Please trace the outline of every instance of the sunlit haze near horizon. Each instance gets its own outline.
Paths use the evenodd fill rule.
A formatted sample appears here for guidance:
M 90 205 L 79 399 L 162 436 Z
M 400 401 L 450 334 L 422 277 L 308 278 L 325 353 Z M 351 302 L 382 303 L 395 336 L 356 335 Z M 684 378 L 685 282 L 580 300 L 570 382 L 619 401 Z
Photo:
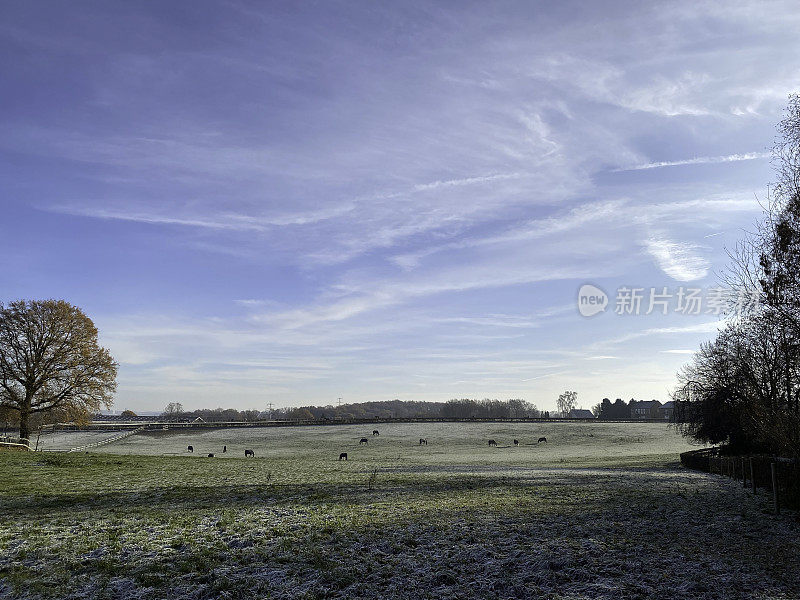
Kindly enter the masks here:
M 0 9 L 1 300 L 61 298 L 82 308 L 98 325 L 101 340 L 120 364 L 116 410 L 155 411 L 176 400 L 189 409 L 210 407 L 259 408 L 391 399 L 441 401 L 453 398 L 521 398 L 553 411 L 559 392 L 577 390 L 579 407 L 589 408 L 604 397 L 668 400 L 679 369 L 703 341 L 712 339 L 721 319 L 704 305 L 698 315 L 677 311 L 679 290 L 717 287 L 731 248 L 758 219 L 773 175 L 768 157 L 789 95 L 800 87 L 800 9 L 795 2 L 400 2 L 4 2 Z M 578 313 L 578 289 L 588 283 L 608 293 L 607 309 L 589 318 Z M 615 314 L 618 289 L 644 289 L 640 314 Z M 651 287 L 671 295 L 667 306 L 648 307 Z

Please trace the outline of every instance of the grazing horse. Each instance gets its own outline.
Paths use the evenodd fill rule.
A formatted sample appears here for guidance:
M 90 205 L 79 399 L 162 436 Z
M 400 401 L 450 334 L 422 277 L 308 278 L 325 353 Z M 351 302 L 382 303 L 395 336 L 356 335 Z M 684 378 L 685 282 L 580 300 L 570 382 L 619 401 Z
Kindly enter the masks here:
M 488 441 L 488 445 L 491 447 L 492 446 L 497 446 L 497 442 L 495 440 L 491 439 Z
M 373 430 L 372 434 L 373 436 L 377 436 L 379 435 L 379 431 L 377 430 Z
M 419 445 L 427 445 L 428 443 L 427 439 L 421 438 L 419 440 Z
M 514 446 L 518 446 L 519 445 L 519 441 L 516 439 L 514 439 L 513 442 Z
M 368 443 L 368 439 L 366 438 L 361 438 L 359 442 L 360 445 L 363 445 Z
M 339 457 L 339 461 L 343 460 L 347 461 L 348 460 L 348 456 L 347 453 L 341 453 Z
M 547 440 L 546 437 L 540 437 L 537 442 L 537 444 L 543 442 L 545 442 L 546 444 Z
M 214 453 L 209 453 L 208 456 L 209 458 L 213 458 L 215 456 Z
M 227 451 L 227 447 L 225 444 L 223 447 L 223 453 L 226 453 Z
M 251 456 L 254 457 L 254 451 L 250 449 L 246 449 L 245 452 L 245 457 Z
M 192 454 L 194 450 L 192 445 L 190 445 L 187 447 L 187 451 L 190 452 L 192 452 Z

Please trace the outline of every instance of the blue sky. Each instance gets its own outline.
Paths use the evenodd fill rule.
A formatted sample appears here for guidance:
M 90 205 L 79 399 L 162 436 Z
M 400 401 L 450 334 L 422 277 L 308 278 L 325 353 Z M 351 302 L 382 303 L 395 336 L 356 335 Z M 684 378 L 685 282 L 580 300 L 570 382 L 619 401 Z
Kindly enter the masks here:
M 215 406 L 254 408 L 386 399 L 523 398 L 551 410 L 560 391 L 575 389 L 584 408 L 608 397 L 667 399 L 677 371 L 702 341 L 712 338 L 719 321 L 714 314 L 614 315 L 614 294 L 619 287 L 712 287 L 728 261 L 726 251 L 758 217 L 772 175 L 767 154 L 787 99 L 800 82 L 800 10 L 794 2 L 502 2 L 498 3 L 254 2 L 20 2 L 0 6 L 0 169 L 2 300 L 56 297 L 78 304 L 96 321 L 104 343 L 121 364 L 116 409 L 159 410 L 173 400 L 192 408 Z M 586 282 L 608 291 L 612 307 L 588 319 L 577 313 L 576 291 Z

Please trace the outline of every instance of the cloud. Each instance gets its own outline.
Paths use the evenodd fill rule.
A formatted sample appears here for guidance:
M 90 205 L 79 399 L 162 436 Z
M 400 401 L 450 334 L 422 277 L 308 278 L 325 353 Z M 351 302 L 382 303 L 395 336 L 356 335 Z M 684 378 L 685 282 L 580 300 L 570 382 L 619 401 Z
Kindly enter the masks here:
M 450 292 L 462 293 L 470 291 L 500 288 L 520 284 L 585 278 L 598 273 L 595 267 L 565 264 L 549 266 L 537 266 L 524 261 L 518 261 L 500 268 L 491 260 L 480 264 L 474 264 L 401 279 L 389 279 L 383 282 L 364 281 L 341 285 L 340 289 L 348 294 L 343 298 L 327 302 L 315 307 L 265 314 L 253 318 L 257 321 L 281 326 L 290 329 L 302 328 L 324 322 L 347 320 L 363 313 L 406 303 L 412 300 Z
M 279 227 L 295 225 L 308 225 L 343 215 L 354 209 L 351 203 L 323 210 L 269 217 L 227 212 L 195 217 L 189 216 L 172 216 L 98 206 L 53 204 L 41 208 L 53 212 L 102 219 L 129 221 L 155 225 L 177 225 L 185 227 L 250 232 L 267 232 Z
M 522 379 L 523 382 L 535 381 L 538 380 L 553 377 L 562 374 L 566 373 L 568 371 L 556 371 L 554 372 L 548 373 L 530 378 Z
M 682 326 L 647 328 L 632 332 L 612 339 L 600 342 L 595 346 L 604 347 L 610 345 L 615 345 L 640 338 L 645 338 L 655 336 L 678 334 L 694 334 L 717 333 L 724 324 L 723 322 L 716 320 Z
M 660 237 L 651 237 L 645 241 L 645 247 L 661 269 L 672 278 L 679 281 L 694 281 L 704 278 L 708 273 L 711 264 L 706 258 L 696 253 L 705 248 L 689 242 L 676 242 Z
M 58 12 L 59 19 L 23 19 L 10 12 L 0 36 L 12 40 L 4 63 L 20 85 L 11 84 L 0 150 L 12 158 L 10 210 L 3 213 L 9 247 L 27 260 L 9 262 L 8 281 L 33 281 L 29 289 L 84 299 L 87 279 L 95 281 L 90 305 L 101 316 L 120 312 L 120 274 L 134 283 L 125 294 L 155 316 L 119 315 L 114 327 L 100 329 L 124 364 L 122 393 L 146 385 L 155 402 L 175 390 L 215 390 L 202 398 L 286 398 L 286 402 L 319 402 L 336 389 L 364 399 L 420 389 L 405 383 L 415 375 L 438 400 L 455 392 L 451 382 L 468 375 L 467 393 L 543 395 L 577 378 L 592 392 L 603 382 L 651 390 L 648 336 L 708 335 L 717 324 L 658 329 L 645 318 L 629 321 L 630 356 L 584 341 L 587 326 L 602 340 L 604 321 L 578 322 L 572 301 L 579 282 L 589 280 L 608 287 L 654 280 L 696 281 L 727 260 L 720 248 L 704 246 L 704 234 L 741 230 L 759 210 L 752 197 L 765 183 L 751 178 L 752 169 L 728 169 L 722 180 L 710 169 L 693 169 L 689 182 L 673 167 L 761 160 L 764 153 L 737 151 L 768 145 L 787 92 L 795 87 L 800 67 L 799 13 L 788 3 L 591 4 L 568 18 L 555 6 L 542 6 L 534 19 L 523 4 L 474 4 L 419 12 L 388 4 L 372 11 L 318 5 L 311 11 L 210 10 L 180 29 L 149 11 L 130 9 L 140 27 L 109 30 L 124 21 L 110 2 L 89 20 L 80 9 Z M 84 259 L 115 251 L 105 244 L 112 221 L 124 222 L 124 253 L 114 254 L 114 277 Z M 42 236 L 39 226 L 76 233 L 74 246 Z M 61 78 L 25 68 L 31 55 L 66 76 Z M 613 375 L 591 377 L 583 360 L 600 360 Z M 32 220 L 26 209 L 37 205 L 52 213 Z M 547 365 L 519 359 L 527 356 L 547 357 Z M 364 386 L 363 373 L 382 385 Z M 672 376 L 658 371 L 658 387 Z M 619 174 L 647 170 L 646 178 Z
M 536 328 L 541 325 L 530 317 L 511 315 L 490 315 L 483 317 L 449 317 L 437 319 L 438 323 L 449 323 L 471 325 L 489 327 L 512 328 Z
M 744 154 L 733 154 L 724 156 L 700 157 L 675 161 L 666 161 L 641 164 L 629 167 L 614 169 L 614 172 L 654 169 L 665 167 L 702 164 L 712 164 L 744 161 L 769 158 L 770 153 L 746 153 Z
M 523 175 L 519 173 L 504 173 L 491 175 L 481 176 L 432 182 L 414 185 L 413 191 L 426 191 L 433 190 L 444 187 L 455 187 L 489 183 L 497 181 L 513 179 L 519 179 Z

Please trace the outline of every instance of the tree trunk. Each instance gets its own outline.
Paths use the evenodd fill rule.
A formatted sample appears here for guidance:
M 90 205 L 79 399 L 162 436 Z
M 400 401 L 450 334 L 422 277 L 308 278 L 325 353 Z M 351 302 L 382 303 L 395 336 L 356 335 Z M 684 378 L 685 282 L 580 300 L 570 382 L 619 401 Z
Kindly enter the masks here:
M 30 440 L 29 419 L 30 415 L 28 411 L 20 411 L 20 417 L 19 436 L 21 439 Z

